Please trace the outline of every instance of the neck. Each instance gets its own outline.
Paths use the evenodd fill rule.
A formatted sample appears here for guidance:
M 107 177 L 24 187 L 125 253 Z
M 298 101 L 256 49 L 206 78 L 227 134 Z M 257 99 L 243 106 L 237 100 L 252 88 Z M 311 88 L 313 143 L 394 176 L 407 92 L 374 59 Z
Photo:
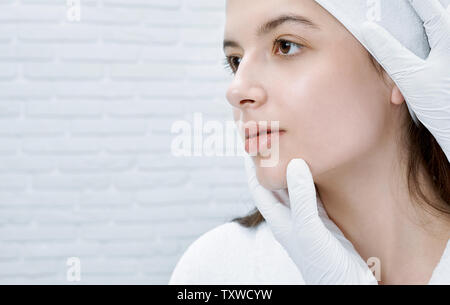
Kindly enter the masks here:
M 330 219 L 334 221 L 365 261 L 372 257 L 380 258 L 381 265 L 381 284 L 405 283 L 418 284 L 427 284 L 445 249 L 447 242 L 450 237 L 450 227 L 448 217 L 441 215 L 429 213 L 410 197 L 406 177 L 405 158 L 399 158 L 398 149 L 398 144 L 392 142 L 374 149 L 369 154 L 341 167 L 332 170 L 314 179 L 318 193 Z M 424 193 L 432 196 L 431 187 L 421 169 L 421 183 L 428 191 Z

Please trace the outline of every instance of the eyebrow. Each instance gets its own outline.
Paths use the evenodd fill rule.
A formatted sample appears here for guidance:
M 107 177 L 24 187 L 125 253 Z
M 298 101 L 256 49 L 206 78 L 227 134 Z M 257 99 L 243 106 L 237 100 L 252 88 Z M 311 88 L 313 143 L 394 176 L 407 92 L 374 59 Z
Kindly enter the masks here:
M 318 30 L 321 28 L 316 24 L 309 19 L 303 16 L 291 14 L 284 14 L 273 19 L 267 22 L 260 26 L 256 32 L 256 36 L 259 37 L 265 35 L 274 30 L 278 27 L 285 23 L 291 22 L 295 23 L 314 29 Z M 225 39 L 223 43 L 223 49 L 230 47 L 239 47 L 238 43 L 234 41 Z

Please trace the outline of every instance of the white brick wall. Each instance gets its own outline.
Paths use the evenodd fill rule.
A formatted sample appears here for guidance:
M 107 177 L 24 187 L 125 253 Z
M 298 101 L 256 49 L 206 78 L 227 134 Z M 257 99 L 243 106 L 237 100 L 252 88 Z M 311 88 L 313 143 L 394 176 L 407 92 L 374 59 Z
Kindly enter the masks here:
M 224 21 L 224 0 L 81 0 L 81 21 L 77 23 L 67 21 L 65 0 L 0 0 L 0 283 L 55 284 L 71 283 L 66 280 L 66 258 L 74 256 L 81 259 L 81 283 L 166 284 L 176 263 L 188 245 L 201 234 L 235 216 L 243 215 L 253 207 L 248 196 L 242 159 L 197 157 L 176 159 L 170 155 L 171 123 L 181 119 L 192 120 L 193 112 L 202 112 L 204 121 L 214 119 L 231 120 L 231 109 L 225 98 L 225 90 L 230 76 L 223 70 L 221 45 Z

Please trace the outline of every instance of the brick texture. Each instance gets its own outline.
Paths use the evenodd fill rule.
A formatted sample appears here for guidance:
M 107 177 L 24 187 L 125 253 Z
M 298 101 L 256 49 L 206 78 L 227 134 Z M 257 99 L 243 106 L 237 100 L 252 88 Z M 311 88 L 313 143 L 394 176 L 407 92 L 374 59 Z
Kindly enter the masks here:
M 81 21 L 75 22 L 68 20 L 66 0 L 0 0 L 0 284 L 166 284 L 176 263 L 189 244 L 205 232 L 237 216 L 243 215 L 253 208 L 247 189 L 242 157 L 173 157 L 170 152 L 172 122 L 179 120 L 192 120 L 194 112 L 201 112 L 204 120 L 232 120 L 231 107 L 225 99 L 225 91 L 231 75 L 222 68 L 222 49 L 225 0 L 81 0 Z M 68 257 L 78 257 L 81 262 L 81 282 L 67 282 Z

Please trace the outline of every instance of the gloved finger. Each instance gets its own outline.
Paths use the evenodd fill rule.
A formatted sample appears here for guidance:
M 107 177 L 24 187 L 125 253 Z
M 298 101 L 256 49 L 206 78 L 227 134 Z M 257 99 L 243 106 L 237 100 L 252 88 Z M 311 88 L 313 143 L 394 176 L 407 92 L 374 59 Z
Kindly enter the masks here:
M 288 207 L 290 207 L 289 197 L 287 187 L 286 189 L 276 190 L 272 191 L 273 194 L 278 198 L 281 203 Z
M 387 31 L 382 27 L 375 23 L 371 22 L 365 22 L 362 27 L 363 39 L 367 48 L 370 52 L 396 83 L 400 88 L 404 79 L 404 75 L 410 73 L 412 67 L 419 67 L 423 65 L 424 61 L 405 47 Z
M 251 157 L 247 154 L 244 155 L 245 161 L 245 165 L 249 188 L 252 197 L 253 197 L 256 206 L 264 218 L 273 229 L 276 232 L 283 232 L 289 227 L 291 223 L 290 210 L 277 199 L 272 192 L 264 188 L 259 182 L 257 178 L 254 163 Z
M 309 284 L 332 283 L 354 284 L 358 283 L 377 284 L 376 280 L 368 267 L 353 247 L 349 241 L 344 244 L 335 236 L 327 228 L 319 217 L 318 212 L 318 205 L 316 191 L 311 172 L 306 162 L 301 159 L 294 159 L 289 162 L 287 172 L 288 186 L 291 208 L 293 215 L 294 227 L 297 234 L 296 244 L 298 244 L 298 249 L 291 247 L 294 254 L 295 260 L 300 270 Z M 351 277 L 345 277 L 342 275 L 351 272 Z M 343 234 L 340 239 L 345 240 Z
M 312 176 L 309 167 L 303 159 L 294 159 L 289 162 L 287 169 L 287 180 L 291 209 L 292 217 L 294 224 L 298 225 L 297 229 L 301 229 L 301 226 L 307 226 L 320 220 L 318 213 L 316 192 Z
M 438 47 L 442 40 L 450 43 L 450 17 L 443 6 L 439 0 L 409 0 L 409 1 L 419 16 L 423 21 L 430 45 L 431 48 L 434 49 Z

